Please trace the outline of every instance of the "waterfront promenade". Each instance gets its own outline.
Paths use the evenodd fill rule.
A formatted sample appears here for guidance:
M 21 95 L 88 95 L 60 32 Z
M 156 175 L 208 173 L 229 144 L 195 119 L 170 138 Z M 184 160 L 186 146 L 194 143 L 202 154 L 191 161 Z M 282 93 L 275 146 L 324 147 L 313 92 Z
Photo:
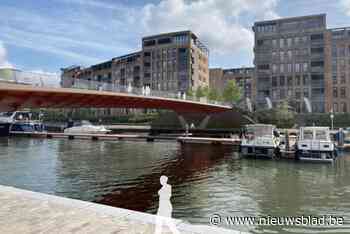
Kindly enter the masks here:
M 132 234 L 153 234 L 155 231 L 156 216 L 149 214 L 87 202 L 29 191 L 0 185 L 0 233 L 4 234 L 9 233 L 85 233 L 109 233 Z M 238 234 L 243 232 L 207 226 L 192 225 L 179 220 L 174 220 L 177 228 L 181 234 L 197 234 L 202 233 L 209 234 L 214 233 L 229 234 Z M 172 233 L 165 225 L 162 233 Z

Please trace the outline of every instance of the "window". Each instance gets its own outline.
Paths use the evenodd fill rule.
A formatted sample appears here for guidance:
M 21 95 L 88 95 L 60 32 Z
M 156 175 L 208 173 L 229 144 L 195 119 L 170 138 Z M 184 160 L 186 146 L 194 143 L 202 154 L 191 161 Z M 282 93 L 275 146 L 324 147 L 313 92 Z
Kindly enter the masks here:
M 284 46 L 284 39 L 282 37 L 280 40 L 280 48 L 283 48 Z
M 295 97 L 296 99 L 300 99 L 301 97 L 301 93 L 299 89 L 298 88 L 295 92 Z
M 289 76 L 287 79 L 287 85 L 289 86 L 293 86 L 293 77 Z
M 284 73 L 284 64 L 280 64 L 280 73 Z
M 333 111 L 335 112 L 339 112 L 338 103 L 333 103 Z
M 257 40 L 257 44 L 258 46 L 262 46 L 264 43 L 264 41 L 262 40 Z
M 345 74 L 342 74 L 341 77 L 340 82 L 341 84 L 345 84 L 346 82 L 346 78 Z
M 284 52 L 282 51 L 280 51 L 280 61 L 283 62 L 284 60 Z
M 311 67 L 323 67 L 324 65 L 324 61 L 312 61 L 311 63 Z
M 303 85 L 308 85 L 309 83 L 309 79 L 308 75 L 304 75 L 303 78 Z
M 275 39 L 272 40 L 272 45 L 273 47 L 277 47 L 277 40 Z
M 298 45 L 299 43 L 299 37 L 295 37 L 294 40 L 295 45 Z
M 285 77 L 284 76 L 280 76 L 280 86 L 284 86 L 285 84 Z
M 158 40 L 158 44 L 168 44 L 172 42 L 171 38 L 162 38 Z
M 337 75 L 333 74 L 335 75 L 332 76 L 333 84 L 337 84 Z
M 300 71 L 300 65 L 301 64 L 297 63 L 295 65 L 295 72 L 299 73 Z
M 338 50 L 338 56 L 340 57 L 344 57 L 345 55 L 345 50 L 346 52 L 345 47 L 339 47 Z
M 346 88 L 345 87 L 341 87 L 340 92 L 340 97 L 342 98 L 346 98 Z
M 334 87 L 333 90 L 333 98 L 337 98 L 338 96 L 338 91 L 337 87 Z
M 277 53 L 276 52 L 272 52 L 272 59 L 276 59 L 277 55 Z
M 274 64 L 272 66 L 272 71 L 273 73 L 277 73 L 277 66 L 278 65 Z
M 344 102 L 341 103 L 341 108 L 342 112 L 345 112 L 343 113 L 347 112 L 347 104 Z
M 278 81 L 277 83 L 277 77 L 272 77 L 272 87 L 277 87 L 278 83 L 277 85 Z
M 307 36 L 303 36 L 302 38 L 302 42 L 305 43 L 307 42 Z
M 301 82 L 300 76 L 296 76 L 296 85 L 299 86 L 300 86 Z
M 145 47 L 150 46 L 152 46 L 156 44 L 156 41 L 154 40 L 145 40 L 143 43 L 143 44 Z
M 284 88 L 283 90 L 282 88 L 280 91 L 280 99 L 284 99 L 286 95 L 285 92 Z
M 292 46 L 292 38 L 288 38 L 287 41 L 287 46 L 290 47 Z
M 263 65 L 258 65 L 258 69 L 261 70 L 269 70 L 269 64 L 261 64 Z
M 303 96 L 307 98 L 309 97 L 309 90 L 308 89 L 304 89 Z
M 311 48 L 311 54 L 319 54 L 324 52 L 324 51 L 323 47 L 318 47 L 316 48 Z
M 308 63 L 303 63 L 303 71 L 306 72 L 308 71 Z
M 319 40 L 323 40 L 323 34 L 313 34 L 315 35 L 311 35 L 310 38 L 311 41 Z
M 292 51 L 290 49 L 287 53 L 289 61 L 290 60 L 292 60 Z

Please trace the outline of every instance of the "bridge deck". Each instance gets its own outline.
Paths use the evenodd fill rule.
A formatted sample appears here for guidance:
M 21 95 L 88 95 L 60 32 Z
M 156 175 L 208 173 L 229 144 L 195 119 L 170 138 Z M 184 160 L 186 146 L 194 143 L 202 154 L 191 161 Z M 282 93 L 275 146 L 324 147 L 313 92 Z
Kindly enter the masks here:
M 57 88 L 50 88 L 36 87 L 27 85 L 0 83 L 0 110 L 4 111 L 22 108 L 87 108 L 91 107 L 96 108 L 139 108 L 162 109 L 169 109 L 178 112 L 194 112 L 213 113 L 224 112 L 233 108 L 226 106 L 179 99 L 137 95 L 128 93 L 121 93 L 102 91 L 79 89 Z

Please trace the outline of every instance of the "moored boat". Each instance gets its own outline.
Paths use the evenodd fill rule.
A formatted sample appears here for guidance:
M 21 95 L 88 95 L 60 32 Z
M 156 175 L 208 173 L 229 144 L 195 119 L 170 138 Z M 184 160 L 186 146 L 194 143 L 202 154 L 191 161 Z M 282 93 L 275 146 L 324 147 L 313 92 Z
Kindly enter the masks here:
M 278 131 L 274 125 L 264 124 L 255 124 L 251 125 L 246 125 L 244 132 L 242 136 L 242 139 L 240 147 L 240 151 L 242 156 L 251 156 L 269 158 L 281 157 L 281 153 L 279 145 L 280 145 L 280 137 Z
M 330 131 L 329 127 L 317 127 L 300 127 L 299 137 L 297 141 L 296 147 L 296 151 L 295 156 L 297 160 L 305 161 L 320 162 L 332 162 L 337 158 L 337 153 L 335 145 L 330 136 Z
M 72 127 L 69 127 L 64 130 L 64 133 L 71 134 L 106 134 L 112 131 L 107 129 L 103 125 L 99 126 L 96 126 L 89 122 L 89 121 L 84 120 L 82 121 L 78 121 L 74 123 Z
M 26 111 L 16 111 L 14 112 L 6 112 L 0 113 L 0 136 L 9 136 L 10 134 L 23 133 L 30 133 L 45 132 L 45 128 L 41 121 L 40 122 L 40 118 L 36 119 L 33 118 L 33 113 Z

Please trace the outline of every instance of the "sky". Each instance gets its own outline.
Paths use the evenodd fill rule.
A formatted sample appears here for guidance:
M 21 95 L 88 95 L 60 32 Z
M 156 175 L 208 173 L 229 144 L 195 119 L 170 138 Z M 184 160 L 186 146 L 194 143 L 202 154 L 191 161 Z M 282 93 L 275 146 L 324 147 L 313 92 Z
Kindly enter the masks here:
M 149 35 L 174 31 L 187 30 L 193 31 L 210 50 L 209 62 L 211 67 L 233 68 L 253 65 L 253 33 L 251 28 L 255 21 L 323 13 L 327 13 L 327 24 L 329 28 L 350 26 L 350 0 L 151 0 L 147 1 L 133 0 L 0 0 L 0 67 L 11 67 L 29 71 L 35 71 L 51 73 L 59 73 L 61 68 L 73 65 L 89 66 L 122 55 L 140 50 L 142 37 Z

